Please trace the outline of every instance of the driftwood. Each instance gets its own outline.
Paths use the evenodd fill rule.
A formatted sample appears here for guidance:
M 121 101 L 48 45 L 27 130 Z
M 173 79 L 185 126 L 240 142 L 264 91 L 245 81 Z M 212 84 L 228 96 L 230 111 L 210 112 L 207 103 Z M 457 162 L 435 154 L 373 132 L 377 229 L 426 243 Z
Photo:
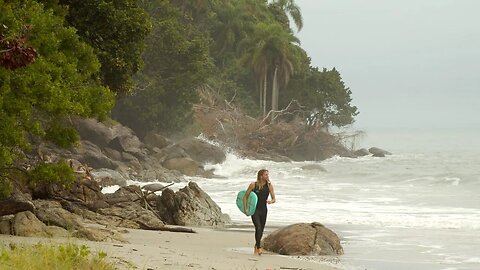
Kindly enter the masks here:
M 198 233 L 192 229 L 189 228 L 176 226 L 177 227 L 170 227 L 164 226 L 158 230 L 163 231 L 177 232 L 190 233 Z

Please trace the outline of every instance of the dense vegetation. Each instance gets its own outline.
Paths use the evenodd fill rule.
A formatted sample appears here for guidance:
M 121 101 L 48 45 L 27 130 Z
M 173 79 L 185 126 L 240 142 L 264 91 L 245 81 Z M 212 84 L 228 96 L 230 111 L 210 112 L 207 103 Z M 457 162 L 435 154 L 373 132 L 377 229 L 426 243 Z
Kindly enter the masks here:
M 71 121 L 71 116 L 104 118 L 109 116 L 131 127 L 141 136 L 151 129 L 166 133 L 180 131 L 192 121 L 192 105 L 198 101 L 198 89 L 209 89 L 240 107 L 246 113 L 255 117 L 264 116 L 271 110 L 281 110 L 295 98 L 302 107 L 300 118 L 309 119 L 308 123 L 323 127 L 350 125 L 358 109 L 351 104 L 350 89 L 344 85 L 339 71 L 314 68 L 295 34 L 303 25 L 301 12 L 293 0 L 225 0 L 219 1 L 188 0 L 0 0 L 0 191 L 6 193 L 11 185 L 12 168 L 33 143 L 49 141 L 66 148 L 79 140 Z M 67 173 L 60 163 L 48 168 L 42 166 L 42 171 Z M 35 181 L 49 180 L 38 177 Z

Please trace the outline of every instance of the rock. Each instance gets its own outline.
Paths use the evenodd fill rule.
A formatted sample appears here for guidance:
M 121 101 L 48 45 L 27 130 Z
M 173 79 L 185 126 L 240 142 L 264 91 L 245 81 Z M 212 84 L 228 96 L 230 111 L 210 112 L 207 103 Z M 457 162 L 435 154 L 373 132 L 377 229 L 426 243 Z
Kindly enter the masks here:
M 385 150 L 376 147 L 372 147 L 367 150 L 375 157 L 385 157 L 386 155 L 390 155 L 393 154 Z
M 303 171 L 304 170 L 316 170 L 324 172 L 328 172 L 327 171 L 324 167 L 319 164 L 307 164 L 309 165 L 305 165 L 301 167 Z
M 157 230 L 161 229 L 164 225 L 164 224 L 153 212 L 142 207 L 138 203 L 130 202 L 121 202 L 109 208 L 101 209 L 97 212 L 103 215 L 109 216 L 113 216 L 118 217 L 136 222 L 138 225 L 137 229 Z
M 172 142 L 170 140 L 163 136 L 157 133 L 153 132 L 148 132 L 144 138 L 143 142 L 152 148 L 158 147 L 156 148 L 161 149 L 167 146 L 172 144 Z
M 196 138 L 192 138 L 190 139 L 183 140 L 177 144 L 194 160 L 201 164 L 211 163 L 212 164 L 216 164 L 224 162 L 226 159 L 225 151 L 221 148 Z
M 162 219 L 169 224 L 185 226 L 223 226 L 226 224 L 231 222 L 230 218 L 222 213 L 220 207 L 194 182 L 189 182 L 187 186 L 175 193 L 169 188 L 165 189 L 157 201 L 157 208 Z
M 111 186 L 115 185 L 122 186 L 126 186 L 127 184 L 127 179 L 122 175 L 118 172 L 110 169 L 97 169 L 99 170 L 94 170 L 90 173 L 93 175 L 95 181 L 97 181 L 101 187 Z
M 203 172 L 203 168 L 200 165 L 200 164 L 190 158 L 184 157 L 186 158 L 174 158 L 166 160 L 162 165 L 166 168 L 172 170 L 176 170 L 188 176 L 192 176 L 200 174 Z
M 48 234 L 52 237 L 64 237 L 66 238 L 70 236 L 71 234 L 70 232 L 65 229 L 61 227 L 55 226 L 47 226 L 46 229 L 47 234 Z
M 353 153 L 357 156 L 366 156 L 371 154 L 366 148 L 362 148 L 357 150 Z
M 91 179 L 79 179 L 68 188 L 55 184 L 50 184 L 38 185 L 33 191 L 33 196 L 37 199 L 49 199 L 64 200 L 79 203 L 93 210 L 100 208 L 109 206 L 105 200 L 105 195 L 101 192 L 101 188 L 95 180 Z
M 300 223 L 281 228 L 273 232 L 264 238 L 263 245 L 265 249 L 282 255 L 306 255 L 310 256 L 325 255 L 340 255 L 344 253 L 338 237 L 335 233 L 321 224 L 315 222 L 313 223 Z
M 7 215 L 3 216 L 0 216 L 0 234 L 5 234 L 9 235 L 13 234 L 12 227 L 12 223 L 15 216 L 13 215 Z
M 129 128 L 125 126 L 119 124 L 112 127 L 113 139 L 109 142 L 108 147 L 109 147 L 120 152 L 127 152 L 132 154 L 138 157 L 147 155 L 147 150 L 145 145 L 141 142 L 134 132 Z
M 28 211 L 24 211 L 16 214 L 13 220 L 12 225 L 12 230 L 14 235 L 19 236 L 25 236 L 30 237 L 34 236 L 39 237 L 46 237 L 51 236 L 47 232 L 47 226 L 38 219 L 32 212 Z
M 165 185 L 158 183 L 153 183 L 145 185 L 144 185 L 140 188 L 147 191 L 155 192 L 160 190 L 164 188 L 165 186 Z
M 143 170 L 139 172 L 132 172 L 130 173 L 130 177 L 139 181 L 149 182 L 153 180 L 156 180 L 160 182 L 180 182 L 184 181 L 184 177 L 181 172 L 174 170 L 169 170 L 160 166 L 157 167 L 159 168 L 147 170 Z
M 74 237 L 79 238 L 83 238 L 91 241 L 102 242 L 111 241 L 115 241 L 126 242 L 121 235 L 118 234 L 110 230 L 104 229 L 92 228 L 88 228 L 86 227 L 76 231 L 71 235 Z
M 92 142 L 97 145 L 102 146 L 106 146 L 113 138 L 113 134 L 111 129 L 103 123 L 99 122 L 95 119 L 89 118 L 91 119 L 85 119 L 79 118 L 74 120 L 74 123 L 79 133 L 82 140 L 87 140 Z
M 105 198 L 107 203 L 111 205 L 114 205 L 118 203 L 125 202 L 130 202 L 137 201 L 141 198 L 142 194 L 142 192 L 139 186 L 135 185 L 130 185 L 128 186 L 119 188 L 118 190 L 113 193 L 109 194 L 105 194 Z
M 96 145 L 89 141 L 81 140 L 81 146 L 76 150 L 77 158 L 81 163 L 86 164 L 91 167 L 95 169 L 107 168 L 115 170 L 119 165 L 113 161 L 104 154 L 103 154 L 101 149 Z
M 162 163 L 166 160 L 176 158 L 182 158 L 189 157 L 185 150 L 175 143 L 174 145 L 170 145 L 164 148 L 159 152 L 157 152 L 154 156 L 158 161 Z
M 45 224 L 50 225 L 54 225 L 63 228 L 67 230 L 77 229 L 83 227 L 80 217 L 62 208 L 62 206 L 59 202 L 55 201 L 45 200 L 35 200 L 34 203 L 37 209 L 35 213 L 38 219 L 42 221 Z
M 122 160 L 122 153 L 114 149 L 108 147 L 104 147 L 103 150 L 103 151 L 107 157 L 113 160 L 118 161 Z
M 17 192 L 12 194 L 9 198 L 3 199 L 0 200 L 0 216 L 15 214 L 19 212 L 28 211 L 29 211 L 33 212 L 35 208 L 34 204 L 30 201 L 28 197 L 20 193 L 17 193 Z

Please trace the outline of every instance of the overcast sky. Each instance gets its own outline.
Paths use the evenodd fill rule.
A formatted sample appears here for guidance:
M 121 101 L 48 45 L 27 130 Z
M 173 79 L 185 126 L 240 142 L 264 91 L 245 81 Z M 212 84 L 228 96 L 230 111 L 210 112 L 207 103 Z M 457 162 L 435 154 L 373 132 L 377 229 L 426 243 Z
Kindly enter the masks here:
M 340 72 L 345 83 L 353 92 L 353 104 L 359 108 L 360 113 L 357 117 L 355 127 L 362 128 L 394 127 L 461 128 L 480 128 L 480 1 L 476 0 L 295 0 L 301 9 L 304 20 L 304 28 L 298 35 L 301 41 L 301 45 L 309 54 L 314 66 L 331 68 L 336 67 Z

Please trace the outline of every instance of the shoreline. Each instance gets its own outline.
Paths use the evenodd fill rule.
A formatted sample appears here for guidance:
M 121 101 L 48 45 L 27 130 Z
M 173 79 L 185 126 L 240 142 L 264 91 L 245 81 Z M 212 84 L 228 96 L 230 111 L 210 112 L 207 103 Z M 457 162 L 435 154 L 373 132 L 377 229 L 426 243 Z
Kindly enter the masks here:
M 69 243 L 89 246 L 92 253 L 99 252 L 106 252 L 109 259 L 120 269 L 183 269 L 228 270 L 265 269 L 272 270 L 276 269 L 329 270 L 340 269 L 327 261 L 315 260 L 310 257 L 285 256 L 267 252 L 259 256 L 253 255 L 254 236 L 250 231 L 230 230 L 226 228 L 200 228 L 190 227 L 198 233 L 184 233 L 161 231 L 153 231 L 133 229 L 126 229 L 127 233 L 122 234 L 129 243 L 95 242 L 72 238 L 49 238 L 23 237 L 7 235 L 0 235 L 0 244 L 5 245 L 11 242 L 22 244 L 36 244 L 40 242 L 48 244 Z M 138 268 L 132 268 L 132 264 Z

